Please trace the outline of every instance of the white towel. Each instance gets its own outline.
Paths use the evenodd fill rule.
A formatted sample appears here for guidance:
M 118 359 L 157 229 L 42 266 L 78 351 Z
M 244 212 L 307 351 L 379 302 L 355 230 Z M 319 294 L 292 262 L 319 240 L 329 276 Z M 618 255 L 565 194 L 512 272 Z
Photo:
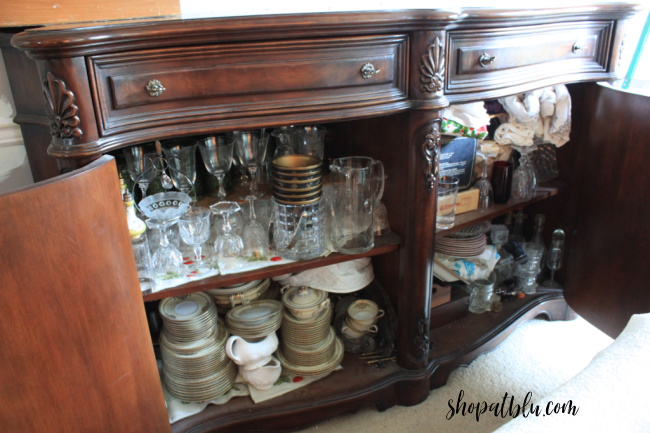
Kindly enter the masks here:
M 568 141 L 571 128 L 571 100 L 568 90 L 565 85 L 558 85 L 498 99 L 509 116 L 509 123 L 518 125 L 516 129 L 521 136 L 524 129 L 528 135 L 532 133 L 537 143 L 546 142 L 551 143 L 558 147 L 562 146 Z M 500 144 L 529 145 L 523 144 L 501 142 L 495 132 L 495 140 Z M 507 139 L 507 134 L 501 134 Z

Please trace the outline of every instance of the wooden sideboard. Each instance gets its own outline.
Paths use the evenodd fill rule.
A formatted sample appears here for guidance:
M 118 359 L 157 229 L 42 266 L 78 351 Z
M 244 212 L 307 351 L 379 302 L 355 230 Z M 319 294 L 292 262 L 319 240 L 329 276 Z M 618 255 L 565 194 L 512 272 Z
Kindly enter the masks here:
M 3 53 L 12 85 L 32 169 L 37 180 L 79 168 L 119 148 L 159 139 L 294 124 L 326 124 L 331 132 L 326 149 L 330 157 L 361 154 L 382 160 L 389 177 L 383 200 L 388 209 L 391 227 L 397 234 L 381 240 L 371 253 L 376 275 L 397 314 L 397 361 L 378 369 L 346 354 L 342 371 L 291 394 L 256 405 L 247 399 L 234 399 L 224 406 L 215 406 L 171 426 L 172 431 L 285 431 L 305 426 L 340 413 L 353 412 L 369 404 L 383 410 L 395 404 L 413 405 L 425 400 L 431 388 L 444 384 L 450 372 L 501 342 L 518 323 L 540 315 L 552 320 L 573 317 L 561 291 L 541 290 L 535 295 L 507 304 L 501 313 L 465 316 L 431 329 L 445 313 L 431 307 L 435 229 L 437 166 L 440 144 L 440 110 L 451 104 L 491 99 L 555 84 L 616 80 L 626 21 L 640 9 L 636 5 L 615 3 L 593 6 L 539 9 L 406 10 L 385 12 L 329 13 L 90 24 L 29 29 L 13 36 Z M 214 278 L 145 297 L 145 301 L 306 269 L 359 257 L 337 255 L 257 272 Z M 540 194 L 530 205 L 561 214 L 563 190 Z M 491 213 L 470 213 L 454 230 L 507 213 L 526 204 L 502 206 Z M 118 401 L 112 402 L 113 415 L 127 432 L 134 423 L 120 414 Z M 571 142 L 559 158 L 577 163 Z M 560 223 L 574 225 L 579 213 L 574 212 Z M 592 92 L 592 84 L 578 88 L 579 94 Z M 112 307 L 119 313 L 119 298 Z

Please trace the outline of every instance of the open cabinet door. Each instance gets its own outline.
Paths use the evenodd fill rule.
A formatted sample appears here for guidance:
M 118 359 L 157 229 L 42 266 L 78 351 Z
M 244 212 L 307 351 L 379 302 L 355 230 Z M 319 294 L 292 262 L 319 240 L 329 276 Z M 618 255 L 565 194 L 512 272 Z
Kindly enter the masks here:
M 611 336 L 616 337 L 624 328 L 632 314 L 650 312 L 650 264 L 650 139 L 650 97 L 625 92 L 602 85 L 591 84 L 578 86 L 571 96 L 578 99 L 578 104 L 574 104 L 574 121 L 570 146 L 577 146 L 577 153 L 572 166 L 563 168 L 572 172 L 568 207 L 575 209 L 572 232 L 567 237 L 565 298 L 571 307 L 580 315 Z
M 110 433 L 171 431 L 167 415 L 131 248 L 115 163 L 112 157 L 104 156 L 84 168 L 0 197 L 0 402 L 0 424 L 3 432 L 112 432 Z

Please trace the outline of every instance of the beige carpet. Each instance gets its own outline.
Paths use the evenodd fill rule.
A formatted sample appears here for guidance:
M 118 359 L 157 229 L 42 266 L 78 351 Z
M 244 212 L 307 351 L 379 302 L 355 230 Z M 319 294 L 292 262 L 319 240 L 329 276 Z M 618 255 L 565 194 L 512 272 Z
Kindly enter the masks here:
M 571 322 L 549 322 L 542 320 L 535 320 L 522 324 L 496 349 L 479 357 L 469 367 L 462 367 L 453 372 L 445 386 L 433 391 L 425 402 L 413 407 L 393 407 L 384 412 L 379 412 L 373 409 L 365 409 L 354 415 L 337 417 L 302 431 L 313 433 L 417 433 L 422 432 L 461 433 L 475 433 L 492 432 L 509 421 L 511 417 L 496 417 L 488 412 L 480 416 L 477 422 L 475 414 L 455 414 L 448 420 L 450 409 L 448 402 L 452 400 L 455 409 L 460 391 L 464 393 L 463 400 L 468 405 L 473 402 L 501 403 L 507 392 L 507 403 L 512 395 L 515 404 L 523 404 L 527 394 L 531 393 L 531 403 L 536 402 L 574 376 L 587 366 L 596 354 L 611 344 L 612 339 L 579 317 Z

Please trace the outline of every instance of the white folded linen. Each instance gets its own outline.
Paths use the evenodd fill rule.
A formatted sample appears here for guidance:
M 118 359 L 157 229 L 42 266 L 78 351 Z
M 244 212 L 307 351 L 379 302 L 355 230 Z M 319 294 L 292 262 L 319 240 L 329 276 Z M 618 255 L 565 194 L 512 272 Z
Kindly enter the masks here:
M 551 143 L 558 147 L 564 145 L 569 139 L 571 127 L 571 100 L 568 90 L 564 84 L 540 89 L 520 94 L 498 99 L 508 114 L 510 124 L 516 123 L 526 130 L 532 132 L 537 143 L 544 142 Z M 517 143 L 501 143 L 495 134 L 495 140 L 500 144 L 517 144 Z M 522 146 L 528 144 L 518 144 Z

